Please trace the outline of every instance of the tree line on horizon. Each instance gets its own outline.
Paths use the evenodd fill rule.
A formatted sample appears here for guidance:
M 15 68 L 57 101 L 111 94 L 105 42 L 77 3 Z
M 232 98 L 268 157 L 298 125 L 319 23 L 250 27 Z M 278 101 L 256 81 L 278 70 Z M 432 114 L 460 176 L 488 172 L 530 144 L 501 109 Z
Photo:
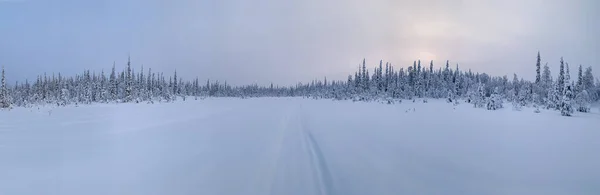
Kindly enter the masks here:
M 458 103 L 459 98 L 475 106 L 493 110 L 501 108 L 504 101 L 512 102 L 514 107 L 532 106 L 540 108 L 560 110 L 563 115 L 570 116 L 574 111 L 589 112 L 591 102 L 600 100 L 600 81 L 594 78 L 591 67 L 584 68 L 579 64 L 576 79 L 570 79 L 569 64 L 561 58 L 557 78 L 553 77 L 547 63 L 542 68 L 540 54 L 538 51 L 536 67 L 536 76 L 534 81 L 527 81 L 514 74 L 510 81 L 507 76 L 491 76 L 485 73 L 475 73 L 470 70 L 466 71 L 460 70 L 458 64 L 453 69 L 447 60 L 444 67 L 434 68 L 433 60 L 427 65 L 415 60 L 412 66 L 396 68 L 390 64 L 382 61 L 369 72 L 364 58 L 355 73 L 348 76 L 347 80 L 328 81 L 326 77 L 322 80 L 316 80 L 306 83 L 299 83 L 294 86 L 260 86 L 256 84 L 249 85 L 233 86 L 223 82 L 206 80 L 202 85 L 199 79 L 187 80 L 177 76 L 176 71 L 170 76 L 148 69 L 146 73 L 143 67 L 137 73 L 132 67 L 129 58 L 125 69 L 117 72 L 115 63 L 108 74 L 103 71 L 98 74 L 89 70 L 71 77 L 56 74 L 40 74 L 32 84 L 27 80 L 10 86 L 6 85 L 4 67 L 2 71 L 2 81 L 0 89 L 0 108 L 7 108 L 11 106 L 26 107 L 42 104 L 55 104 L 59 106 L 74 104 L 144 102 L 171 102 L 178 98 L 197 97 L 275 97 L 298 96 L 344 100 L 366 101 L 383 100 L 388 103 L 419 98 L 443 98 L 450 102 Z

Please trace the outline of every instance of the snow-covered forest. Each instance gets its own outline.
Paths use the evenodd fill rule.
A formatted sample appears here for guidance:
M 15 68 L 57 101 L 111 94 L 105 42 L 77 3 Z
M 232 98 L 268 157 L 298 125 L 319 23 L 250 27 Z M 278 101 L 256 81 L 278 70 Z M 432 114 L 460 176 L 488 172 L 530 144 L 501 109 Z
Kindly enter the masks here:
M 537 62 L 531 69 L 536 71 L 535 81 L 530 81 L 519 78 L 517 74 L 510 76 L 494 76 L 484 73 L 476 73 L 469 70 L 461 70 L 458 64 L 452 66 L 448 60 L 443 67 L 435 67 L 433 61 L 429 62 L 414 61 L 412 66 L 397 68 L 388 63 L 379 62 L 373 69 L 369 70 L 365 59 L 358 66 L 358 70 L 346 80 L 338 81 L 334 80 L 328 81 L 326 77 L 321 80 L 314 80 L 308 83 L 299 83 L 294 86 L 263 86 L 255 85 L 233 86 L 223 82 L 208 80 L 202 82 L 197 78 L 189 80 L 178 77 L 177 72 L 167 74 L 144 69 L 134 70 L 130 60 L 122 70 L 113 63 L 111 72 L 94 72 L 89 70 L 74 76 L 64 76 L 59 73 L 50 75 L 45 73 L 33 81 L 17 82 L 13 85 L 6 85 L 4 68 L 2 72 L 2 84 L 0 96 L 0 107 L 6 108 L 12 106 L 26 107 L 41 104 L 54 104 L 60 106 L 73 104 L 108 103 L 119 103 L 130 102 L 141 103 L 170 102 L 177 98 L 202 97 L 265 97 L 298 96 L 344 100 L 366 101 L 379 100 L 390 103 L 417 98 L 439 98 L 445 99 L 449 102 L 456 103 L 460 100 L 470 103 L 477 107 L 493 110 L 501 108 L 505 101 L 511 102 L 516 109 L 525 106 L 532 106 L 538 108 L 560 110 L 563 115 L 568 116 L 575 111 L 588 112 L 591 103 L 600 100 L 600 81 L 593 76 L 591 67 L 575 66 L 577 78 L 570 78 L 570 65 L 561 58 L 558 74 L 554 77 L 547 63 L 542 66 L 539 52 Z

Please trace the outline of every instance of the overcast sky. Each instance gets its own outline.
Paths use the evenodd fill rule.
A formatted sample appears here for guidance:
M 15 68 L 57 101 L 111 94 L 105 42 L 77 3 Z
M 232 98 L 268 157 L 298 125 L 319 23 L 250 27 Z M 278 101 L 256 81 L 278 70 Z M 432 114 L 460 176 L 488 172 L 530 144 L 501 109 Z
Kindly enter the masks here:
M 109 71 L 115 60 L 119 69 L 125 68 L 128 52 L 136 69 L 143 65 L 160 71 L 171 72 L 176 69 L 183 78 L 217 79 L 236 84 L 254 83 L 265 84 L 271 81 L 282 84 L 292 84 L 317 78 L 346 79 L 347 75 L 354 72 L 363 57 L 373 67 L 380 59 L 391 62 L 397 67 L 411 65 L 414 59 L 435 60 L 435 66 L 441 66 L 447 58 L 454 67 L 457 62 L 461 68 L 500 76 L 515 73 L 531 80 L 534 76 L 537 50 L 541 51 L 543 62 L 548 62 L 554 76 L 557 72 L 561 55 L 571 64 L 571 73 L 576 74 L 576 65 L 592 66 L 596 75 L 600 75 L 600 3 L 596 0 L 504 0 L 492 1 L 470 0 L 215 0 L 207 1 L 191 0 L 0 0 L 0 65 L 5 65 L 9 81 L 32 79 L 39 74 L 55 72 L 72 75 L 85 69 Z

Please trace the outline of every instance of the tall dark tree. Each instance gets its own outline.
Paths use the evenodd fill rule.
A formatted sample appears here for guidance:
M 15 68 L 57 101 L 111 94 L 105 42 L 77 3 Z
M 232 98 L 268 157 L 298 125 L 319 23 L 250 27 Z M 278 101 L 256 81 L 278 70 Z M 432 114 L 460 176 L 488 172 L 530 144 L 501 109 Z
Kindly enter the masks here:
M 173 87 L 173 91 L 174 95 L 179 95 L 179 91 L 177 83 L 178 80 L 177 75 L 177 71 L 175 70 L 173 79 L 174 79 Z
M 133 85 L 132 76 L 131 61 L 129 56 L 128 58 L 127 67 L 127 71 L 125 77 L 125 83 L 126 87 L 125 92 L 125 102 L 129 102 L 133 100 Z
M 415 74 L 417 71 L 417 62 L 415 61 L 413 61 L 413 65 L 412 69 L 414 72 Z
M 8 99 L 8 92 L 6 84 L 5 75 L 5 70 L 3 65 L 2 70 L 1 76 L 0 93 L 0 108 L 8 108 L 10 105 L 10 103 Z
M 360 81 L 362 86 L 360 86 L 364 89 L 367 89 L 368 85 L 368 79 L 369 81 L 368 77 L 369 78 L 366 68 L 366 59 L 363 59 L 362 66 L 361 80 Z
M 420 76 L 421 70 L 421 62 L 419 59 L 417 62 L 417 74 L 419 74 Z
M 430 63 L 430 71 L 429 69 L 431 75 L 432 73 L 433 75 L 433 60 L 431 60 Z
M 539 85 L 541 81 L 541 77 L 540 73 L 541 69 L 541 59 L 539 50 L 537 55 L 536 72 L 536 77 L 535 84 Z
M 377 80 L 374 82 L 376 82 L 377 88 L 378 90 L 382 90 L 383 88 L 383 80 L 382 69 L 383 67 L 382 60 L 380 60 L 379 67 L 377 71 L 376 70 Z

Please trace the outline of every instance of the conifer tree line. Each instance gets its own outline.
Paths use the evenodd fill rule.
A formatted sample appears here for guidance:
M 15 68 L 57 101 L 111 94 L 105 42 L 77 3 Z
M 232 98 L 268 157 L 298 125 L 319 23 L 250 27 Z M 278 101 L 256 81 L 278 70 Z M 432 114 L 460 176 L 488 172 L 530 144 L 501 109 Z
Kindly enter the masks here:
M 356 72 L 345 80 L 335 81 L 328 81 L 326 77 L 306 83 L 299 83 L 294 86 L 263 86 L 255 85 L 232 86 L 224 82 L 206 80 L 201 84 L 199 78 L 185 80 L 177 75 L 176 71 L 171 74 L 156 72 L 142 67 L 138 70 L 133 69 L 130 59 L 120 72 L 114 63 L 110 72 L 92 72 L 87 70 L 80 74 L 69 77 L 63 76 L 59 73 L 50 75 L 42 74 L 34 81 L 17 82 L 9 87 L 5 81 L 4 68 L 2 72 L 2 85 L 0 89 L 0 107 L 19 106 L 30 106 L 38 104 L 54 104 L 59 105 L 101 103 L 149 102 L 169 102 L 179 98 L 185 100 L 185 97 L 267 97 L 298 96 L 344 100 L 352 99 L 358 101 L 385 100 L 389 102 L 405 99 L 424 98 L 442 98 L 455 103 L 460 99 L 479 107 L 493 110 L 501 108 L 504 101 L 512 102 L 514 107 L 535 106 L 540 108 L 560 110 L 563 115 L 568 116 L 575 111 L 588 112 L 591 102 L 600 100 L 600 82 L 592 76 L 592 67 L 577 66 L 577 78 L 571 80 L 569 64 L 561 58 L 557 78 L 553 77 L 547 62 L 542 68 L 540 55 L 538 51 L 536 66 L 536 76 L 534 81 L 527 81 L 514 74 L 510 80 L 507 76 L 492 76 L 485 73 L 475 73 L 470 70 L 462 71 L 457 64 L 451 67 L 449 60 L 445 62 L 445 66 L 435 67 L 433 61 L 428 62 L 414 61 L 412 66 L 397 68 L 391 64 L 380 61 L 370 72 L 365 59 L 359 64 Z

